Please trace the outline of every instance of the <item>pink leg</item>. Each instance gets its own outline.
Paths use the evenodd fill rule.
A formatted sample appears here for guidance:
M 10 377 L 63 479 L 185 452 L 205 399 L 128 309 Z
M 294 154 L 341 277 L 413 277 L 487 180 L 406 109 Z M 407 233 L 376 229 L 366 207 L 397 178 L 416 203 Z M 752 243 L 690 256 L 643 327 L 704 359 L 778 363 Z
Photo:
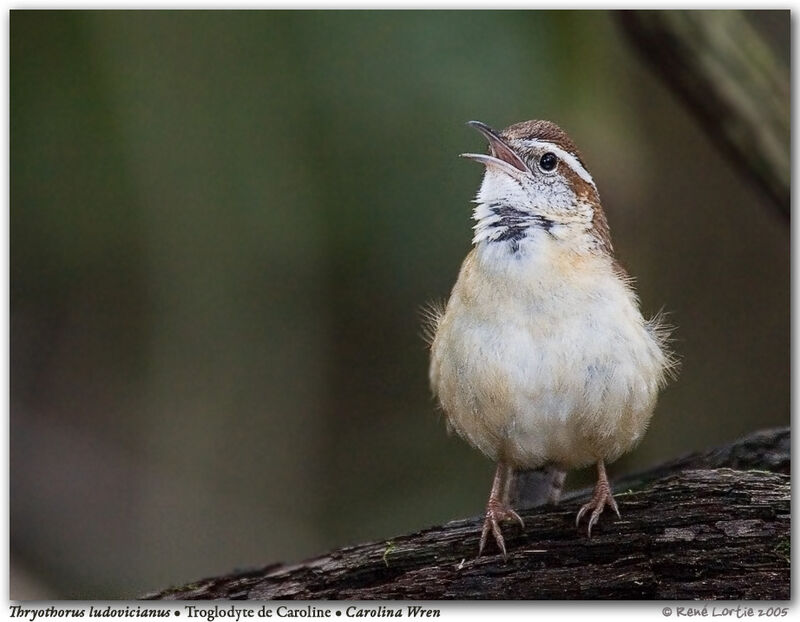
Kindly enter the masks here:
M 508 506 L 508 498 L 510 489 L 512 469 L 502 462 L 498 464 L 487 506 L 486 514 L 480 541 L 478 558 L 482 553 L 491 530 L 496 542 L 504 557 L 507 555 L 504 539 L 499 524 L 502 520 L 517 520 L 524 529 L 524 523 L 519 515 Z
M 591 531 L 607 504 L 615 513 L 619 519 L 620 515 L 616 502 L 613 497 L 606 473 L 604 462 L 602 460 L 597 462 L 598 474 L 598 478 L 592 498 L 589 502 L 582 506 L 577 515 L 576 521 L 576 525 L 579 525 L 582 518 L 588 510 L 592 510 L 588 525 L 587 535 L 591 538 Z

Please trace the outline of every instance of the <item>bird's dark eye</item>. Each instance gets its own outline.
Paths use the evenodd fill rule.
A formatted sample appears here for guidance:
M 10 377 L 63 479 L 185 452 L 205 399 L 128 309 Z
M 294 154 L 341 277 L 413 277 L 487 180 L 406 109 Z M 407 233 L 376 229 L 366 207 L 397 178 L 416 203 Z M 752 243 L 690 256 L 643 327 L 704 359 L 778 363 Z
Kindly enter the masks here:
M 541 169 L 548 172 L 553 170 L 556 166 L 558 162 L 558 158 L 555 154 L 551 152 L 547 152 L 540 158 L 539 165 Z

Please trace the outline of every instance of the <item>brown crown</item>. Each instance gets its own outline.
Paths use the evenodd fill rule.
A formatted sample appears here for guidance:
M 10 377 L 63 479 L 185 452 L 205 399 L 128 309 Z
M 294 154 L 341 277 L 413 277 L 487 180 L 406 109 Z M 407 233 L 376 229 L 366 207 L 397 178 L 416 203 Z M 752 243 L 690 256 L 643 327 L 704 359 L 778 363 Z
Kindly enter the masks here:
M 562 129 L 552 122 L 544 120 L 530 120 L 514 124 L 506 128 L 501 132 L 501 136 L 507 140 L 529 140 L 533 139 L 547 141 L 552 143 L 572 154 L 582 163 L 582 158 L 576 146 L 571 139 Z

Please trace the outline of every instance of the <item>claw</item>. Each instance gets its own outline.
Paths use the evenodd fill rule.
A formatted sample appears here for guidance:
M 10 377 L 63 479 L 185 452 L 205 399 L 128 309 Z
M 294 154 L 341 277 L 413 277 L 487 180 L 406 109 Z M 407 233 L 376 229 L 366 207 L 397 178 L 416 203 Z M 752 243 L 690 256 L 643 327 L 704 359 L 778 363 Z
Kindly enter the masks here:
M 587 503 L 580 508 L 577 514 L 575 523 L 576 527 L 578 527 L 583 516 L 588 509 L 590 509 L 590 505 L 591 504 Z
M 598 519 L 601 512 L 599 507 L 593 511 L 588 524 L 587 532 L 587 536 L 591 539 L 591 532 L 592 528 L 596 523 Z
M 615 513 L 618 519 L 622 518 L 621 517 L 616 501 L 613 496 L 609 491 L 608 505 L 609 504 L 611 508 Z

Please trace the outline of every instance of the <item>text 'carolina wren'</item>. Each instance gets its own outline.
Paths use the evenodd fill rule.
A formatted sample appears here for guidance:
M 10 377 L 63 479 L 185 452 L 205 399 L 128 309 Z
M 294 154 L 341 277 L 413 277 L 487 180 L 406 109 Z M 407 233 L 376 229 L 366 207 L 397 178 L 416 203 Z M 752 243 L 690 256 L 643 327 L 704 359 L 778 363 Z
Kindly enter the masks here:
M 656 318 L 644 320 L 630 278 L 614 258 L 608 227 L 596 186 L 572 140 L 556 125 L 547 121 L 526 121 L 497 132 L 481 122 L 469 122 L 488 140 L 490 154 L 462 154 L 486 166 L 485 174 L 475 202 L 473 248 L 464 261 L 446 307 L 430 312 L 431 358 L 430 383 L 451 428 L 497 464 L 480 542 L 479 556 L 491 531 L 501 552 L 507 553 L 499 522 L 508 519 L 523 522 L 509 504 L 509 492 L 514 471 L 545 468 L 561 471 L 597 464 L 598 478 L 592 499 L 579 510 L 576 523 L 589 511 L 588 534 L 607 505 L 619 515 L 604 467 L 634 447 L 643 436 L 654 409 L 658 395 L 675 365 L 667 345 L 669 330 Z

